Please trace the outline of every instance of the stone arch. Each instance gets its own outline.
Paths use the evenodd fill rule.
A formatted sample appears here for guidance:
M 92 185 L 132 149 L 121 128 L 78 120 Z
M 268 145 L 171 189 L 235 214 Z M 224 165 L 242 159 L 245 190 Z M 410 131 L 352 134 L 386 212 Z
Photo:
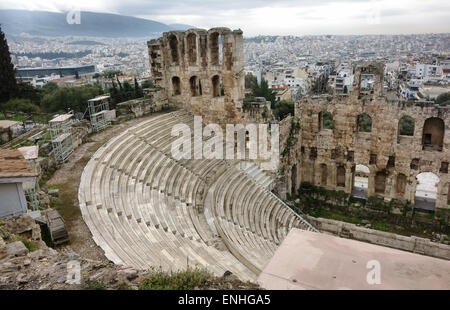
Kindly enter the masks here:
M 364 165 L 358 164 L 355 167 L 353 174 L 352 195 L 353 196 L 358 198 L 367 199 L 368 193 L 368 188 L 370 171 L 368 167 Z
M 367 113 L 363 113 L 363 114 L 358 115 L 357 119 L 358 131 L 361 132 L 371 132 L 372 130 L 372 118 Z
M 200 86 L 199 81 L 197 76 L 192 76 L 189 81 L 190 88 L 191 94 L 192 97 L 198 96 L 200 94 L 200 90 L 199 88 Z
M 345 187 L 345 178 L 346 174 L 345 167 L 341 165 L 337 167 L 336 176 L 336 185 L 339 187 Z
M 193 66 L 197 64 L 197 36 L 195 33 L 191 32 L 187 34 L 186 39 L 187 51 L 188 61 L 189 65 Z
M 211 80 L 212 86 L 212 93 L 213 97 L 220 97 L 221 95 L 221 80 L 219 75 L 214 75 Z
M 176 65 L 179 65 L 179 61 L 178 44 L 178 40 L 176 36 L 172 34 L 172 35 L 169 36 L 169 43 L 171 59 L 172 63 Z
M 210 52 L 210 59 L 211 65 L 218 65 L 220 64 L 221 44 L 221 38 L 219 33 L 217 32 L 213 32 L 209 34 L 208 44 Z
M 422 139 L 423 150 L 438 151 L 442 151 L 445 128 L 444 121 L 440 118 L 432 117 L 425 120 L 423 128 L 423 132 Z
M 439 182 L 439 177 L 435 174 L 431 172 L 423 172 L 416 175 L 417 184 L 416 182 L 415 199 L 415 204 L 414 206 L 415 210 L 426 212 L 434 212 L 436 204 L 438 190 L 437 186 Z
M 319 128 L 320 130 L 329 129 L 333 129 L 333 115 L 329 112 L 325 110 L 326 111 L 322 111 L 318 114 L 319 120 Z
M 328 177 L 328 172 L 327 165 L 323 163 L 321 164 L 320 165 L 320 184 L 326 186 L 328 182 L 327 183 Z
M 413 118 L 407 115 L 404 115 L 404 116 L 400 118 L 398 126 L 398 135 L 407 136 L 414 136 L 415 122 Z
M 386 189 L 386 183 L 387 175 L 386 171 L 382 170 L 383 171 L 378 171 L 375 176 L 375 193 L 384 194 Z
M 172 86 L 173 94 L 174 96 L 179 95 L 181 95 L 181 82 L 179 77 L 177 76 L 173 76 L 172 79 Z
M 405 193 L 406 188 L 407 178 L 405 174 L 401 173 L 400 172 L 397 176 L 396 183 L 396 190 L 397 194 L 402 195 Z

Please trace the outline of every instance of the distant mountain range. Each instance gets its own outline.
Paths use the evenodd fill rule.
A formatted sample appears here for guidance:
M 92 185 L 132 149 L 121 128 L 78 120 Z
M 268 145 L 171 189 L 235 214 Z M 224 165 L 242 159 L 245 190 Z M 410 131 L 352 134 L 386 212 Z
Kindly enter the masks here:
M 40 11 L 12 10 L 0 10 L 0 26 L 5 33 L 9 35 L 18 35 L 24 33 L 35 36 L 76 36 L 99 37 L 148 37 L 158 35 L 165 31 L 176 30 L 184 30 L 195 27 L 183 24 L 171 24 L 169 25 L 151 20 L 133 17 L 107 13 L 81 12 L 80 17 L 80 24 L 69 24 L 67 21 L 67 13 L 59 13 Z

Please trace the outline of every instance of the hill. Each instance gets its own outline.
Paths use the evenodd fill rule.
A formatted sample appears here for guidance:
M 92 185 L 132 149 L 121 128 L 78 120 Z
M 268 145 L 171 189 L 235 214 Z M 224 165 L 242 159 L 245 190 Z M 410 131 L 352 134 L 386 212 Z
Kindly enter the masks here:
M 156 21 L 133 17 L 107 13 L 81 12 L 81 20 L 80 24 L 71 24 L 67 23 L 67 13 L 60 13 L 40 11 L 12 10 L 0 10 L 0 23 L 3 31 L 9 35 L 17 35 L 23 33 L 35 36 L 76 36 L 99 37 L 146 37 L 157 36 L 166 31 L 174 30 L 178 30 L 182 27 L 193 28 L 192 26 L 180 24 L 168 25 Z

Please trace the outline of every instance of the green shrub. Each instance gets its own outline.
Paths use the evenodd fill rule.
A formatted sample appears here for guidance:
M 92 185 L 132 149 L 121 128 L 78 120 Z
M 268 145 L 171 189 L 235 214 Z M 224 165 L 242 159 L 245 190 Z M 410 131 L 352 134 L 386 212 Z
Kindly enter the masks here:
M 208 272 L 204 270 L 196 268 L 194 269 L 189 268 L 185 271 L 180 271 L 168 273 L 164 272 L 161 270 L 155 271 L 145 280 L 140 284 L 139 289 L 142 290 L 191 290 L 197 287 L 204 285 L 210 276 Z
M 94 282 L 89 284 L 87 288 L 87 290 L 106 290 L 107 288 L 107 286 L 101 281 L 96 281 Z

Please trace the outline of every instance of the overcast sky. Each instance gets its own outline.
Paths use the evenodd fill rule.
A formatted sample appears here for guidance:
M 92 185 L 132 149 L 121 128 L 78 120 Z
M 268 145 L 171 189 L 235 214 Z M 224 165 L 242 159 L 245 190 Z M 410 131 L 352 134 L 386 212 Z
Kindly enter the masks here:
M 446 0 L 285 0 L 102 0 L 41 0 L 37 1 L 23 0 L 0 0 L 0 9 L 21 9 L 55 11 L 64 11 L 72 9 L 79 9 L 83 11 L 106 12 L 145 18 L 167 23 L 180 23 L 192 25 L 202 28 L 209 28 L 219 26 L 229 27 L 234 29 L 241 28 L 246 36 L 252 36 L 260 34 L 267 35 L 343 34 L 370 34 L 433 33 L 450 32 L 450 1 Z

